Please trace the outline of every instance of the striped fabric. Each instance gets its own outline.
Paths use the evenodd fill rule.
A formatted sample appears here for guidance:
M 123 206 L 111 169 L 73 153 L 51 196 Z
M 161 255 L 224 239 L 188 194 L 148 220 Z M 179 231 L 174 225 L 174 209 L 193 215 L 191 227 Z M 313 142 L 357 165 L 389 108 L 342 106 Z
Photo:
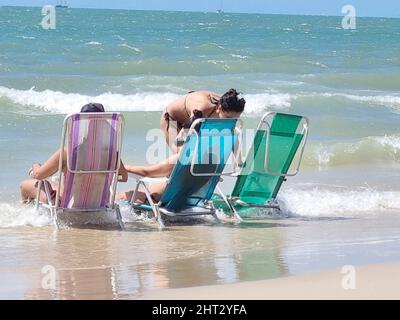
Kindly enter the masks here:
M 118 114 L 105 114 L 100 113 L 96 114 L 74 114 L 68 124 L 67 135 L 68 169 L 65 176 L 64 190 L 61 199 L 61 208 L 90 209 L 104 208 L 109 204 L 110 198 L 110 190 L 113 180 L 113 173 L 74 173 L 70 171 L 105 171 L 116 170 L 117 166 L 118 152 L 118 141 L 119 123 L 120 119 Z

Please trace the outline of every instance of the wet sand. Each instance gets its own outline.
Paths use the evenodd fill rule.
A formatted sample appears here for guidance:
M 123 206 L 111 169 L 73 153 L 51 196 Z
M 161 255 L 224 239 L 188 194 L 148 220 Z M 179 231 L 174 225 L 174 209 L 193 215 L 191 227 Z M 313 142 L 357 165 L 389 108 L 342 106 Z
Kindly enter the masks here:
M 217 286 L 214 293 L 227 292 L 226 288 L 239 288 L 229 295 L 218 298 L 242 298 L 241 286 L 252 291 L 270 281 L 275 287 L 290 288 L 292 283 L 310 290 L 305 297 L 337 297 L 330 287 L 332 282 L 339 287 L 341 274 L 323 281 L 316 281 L 320 276 L 302 276 L 306 274 L 323 272 L 342 268 L 345 264 L 359 266 L 384 263 L 394 263 L 400 261 L 399 214 L 378 214 L 361 218 L 354 217 L 306 219 L 302 218 L 276 219 L 249 221 L 236 225 L 228 221 L 218 224 L 203 220 L 199 225 L 193 221 L 169 226 L 165 231 L 160 232 L 154 223 L 134 221 L 128 222 L 124 232 L 113 230 L 70 229 L 57 231 L 52 226 L 4 228 L 0 229 L 0 299 L 130 299 L 153 298 L 169 295 L 170 289 L 177 289 L 177 297 L 188 288 L 193 288 L 193 298 L 206 292 L 210 292 Z M 290 298 L 290 291 L 282 290 L 270 297 Z M 359 286 L 363 288 L 363 277 L 368 280 L 371 273 L 360 271 Z M 48 286 L 49 270 L 54 270 L 54 287 Z M 397 267 L 391 267 L 387 274 L 392 277 Z M 268 298 L 269 290 L 259 291 Z M 307 284 L 319 283 L 313 290 Z M 383 287 L 377 293 L 391 292 Z M 393 281 L 393 290 L 399 287 Z M 316 294 L 321 291 L 322 296 Z
M 330 272 L 294 276 L 277 279 L 239 283 L 215 286 L 208 286 L 192 288 L 162 290 L 149 292 L 141 298 L 147 300 L 261 300 L 356 300 L 360 299 L 367 300 L 400 300 L 400 263 L 394 263 L 388 264 L 365 266 L 355 268 L 355 277 L 353 283 L 347 277 L 351 272 L 344 273 L 345 270 L 340 269 Z

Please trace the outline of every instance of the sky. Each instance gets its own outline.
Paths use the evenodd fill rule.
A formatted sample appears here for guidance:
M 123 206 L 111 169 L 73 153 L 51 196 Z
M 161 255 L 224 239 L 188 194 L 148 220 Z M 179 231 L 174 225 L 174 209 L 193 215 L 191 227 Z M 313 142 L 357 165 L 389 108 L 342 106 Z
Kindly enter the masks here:
M 69 0 L 67 2 L 70 7 L 81 8 L 99 8 L 122 9 L 151 10 L 194 11 L 214 11 L 222 7 L 225 12 L 259 13 L 284 14 L 330 15 L 338 16 L 342 15 L 341 10 L 343 6 L 349 4 L 355 6 L 357 16 L 386 17 L 400 17 L 400 0 L 297 0 L 203 0 L 199 1 L 179 0 Z M 60 1 L 54 0 L 0 0 L 0 5 L 31 6 L 41 6 L 50 4 L 56 4 Z

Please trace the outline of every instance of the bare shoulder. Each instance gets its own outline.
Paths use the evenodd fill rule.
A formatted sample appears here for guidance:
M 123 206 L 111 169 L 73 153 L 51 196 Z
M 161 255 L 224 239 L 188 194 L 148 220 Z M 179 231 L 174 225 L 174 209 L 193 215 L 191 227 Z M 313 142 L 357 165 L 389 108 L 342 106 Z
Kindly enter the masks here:
M 209 100 L 210 96 L 215 98 L 220 99 L 221 96 L 217 93 L 211 91 L 207 91 L 203 90 L 204 91 L 198 91 L 192 94 L 198 94 L 198 96 L 203 98 Z
M 182 113 L 182 112 L 185 100 L 185 96 L 181 96 L 177 98 L 169 103 L 166 107 L 166 108 L 171 115 L 176 118 L 180 118 L 185 115 L 183 114 Z
M 193 109 L 197 109 L 201 111 L 206 111 L 211 109 L 215 107 L 215 105 L 214 101 L 218 101 L 221 97 L 216 93 L 209 91 L 198 91 L 191 94 L 193 95 L 190 98 L 188 105 L 190 105 L 190 108 L 193 112 Z

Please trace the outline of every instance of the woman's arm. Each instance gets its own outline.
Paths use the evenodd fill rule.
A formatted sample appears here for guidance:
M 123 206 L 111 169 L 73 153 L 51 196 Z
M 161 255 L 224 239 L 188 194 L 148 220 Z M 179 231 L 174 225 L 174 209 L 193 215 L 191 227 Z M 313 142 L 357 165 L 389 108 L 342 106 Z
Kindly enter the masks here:
M 125 166 L 127 171 L 134 174 L 145 177 L 151 177 L 153 178 L 164 177 L 168 176 L 171 172 L 178 158 L 178 155 L 174 155 L 162 162 L 154 165 L 146 166 L 133 166 L 127 165 Z
M 60 151 L 61 150 L 57 150 L 43 165 L 39 164 L 34 164 L 32 167 L 33 172 L 32 173 L 32 177 L 35 179 L 39 180 L 43 180 L 51 176 L 57 172 L 59 167 Z
M 121 182 L 127 182 L 128 180 L 128 173 L 125 166 L 124 165 L 122 161 L 123 160 L 121 160 L 118 176 L 118 181 Z

